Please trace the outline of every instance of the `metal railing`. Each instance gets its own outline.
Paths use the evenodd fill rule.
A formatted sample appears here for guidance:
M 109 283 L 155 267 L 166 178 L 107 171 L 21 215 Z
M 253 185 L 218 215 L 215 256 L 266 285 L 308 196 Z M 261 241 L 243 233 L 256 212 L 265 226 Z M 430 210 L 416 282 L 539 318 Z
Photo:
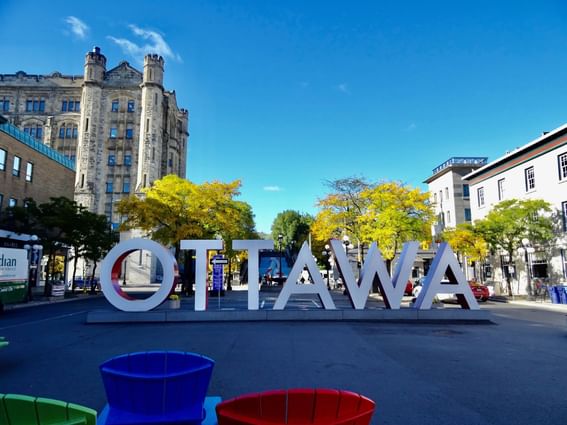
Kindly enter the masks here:
M 8 123 L 0 124 L 0 131 L 1 131 L 11 136 L 30 147 L 38 152 L 59 163 L 69 169 L 75 171 L 75 162 L 46 145 L 42 143 L 13 125 Z

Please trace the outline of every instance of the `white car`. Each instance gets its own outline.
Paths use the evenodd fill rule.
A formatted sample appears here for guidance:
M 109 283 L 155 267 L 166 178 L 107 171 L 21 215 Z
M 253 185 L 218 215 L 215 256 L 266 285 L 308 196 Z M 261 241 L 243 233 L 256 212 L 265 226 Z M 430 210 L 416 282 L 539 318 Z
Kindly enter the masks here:
M 412 294 L 415 298 L 417 298 L 422 289 L 425 278 L 421 278 L 416 281 L 413 289 Z M 456 296 L 453 294 L 444 294 L 440 293 L 436 295 L 438 299 L 442 301 L 445 300 L 449 300 L 454 298 Z M 449 280 L 443 280 L 440 282 L 444 283 L 449 283 Z

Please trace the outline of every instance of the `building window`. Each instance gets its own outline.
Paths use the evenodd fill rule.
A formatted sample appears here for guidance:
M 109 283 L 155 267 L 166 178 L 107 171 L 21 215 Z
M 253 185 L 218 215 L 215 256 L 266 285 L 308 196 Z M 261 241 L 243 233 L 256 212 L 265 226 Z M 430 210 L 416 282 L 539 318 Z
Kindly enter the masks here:
M 109 154 L 108 159 L 108 165 L 110 166 L 114 166 L 116 164 L 115 155 L 113 154 Z
M 26 175 L 25 180 L 29 182 L 31 182 L 33 177 L 33 163 L 27 162 L 26 169 Z
M 71 99 L 66 99 L 62 101 L 61 111 L 64 112 L 80 112 L 80 101 L 75 100 Z
M 449 198 L 449 191 L 447 186 L 445 189 L 445 199 L 448 200 Z
M 469 186 L 468 184 L 463 184 L 463 198 L 468 198 L 470 197 L 470 193 Z
M 446 214 L 446 220 L 447 224 L 450 224 L 451 222 L 451 216 L 450 211 L 447 211 Z
M 436 205 L 437 202 L 437 193 L 433 193 L 433 200 Z
M 471 209 L 469 208 L 465 208 L 464 211 L 464 217 L 465 221 L 469 221 L 469 223 L 472 219 L 471 213 Z
M 119 101 L 117 100 L 113 100 L 111 106 L 111 111 L 114 112 L 118 112 L 119 110 Z
M 559 180 L 563 180 L 567 178 L 567 153 L 564 153 L 558 156 L 558 164 Z
M 42 126 L 38 124 L 38 125 L 25 126 L 24 128 L 24 132 L 25 134 L 29 134 L 30 136 L 39 140 L 41 140 L 43 136 L 43 128 Z
M 112 180 L 108 180 L 106 183 L 106 193 L 112 193 L 113 191 L 113 184 Z
M 20 176 L 20 172 L 21 158 L 17 156 L 14 156 L 13 164 L 12 175 L 15 176 L 19 177 Z
M 2 209 L 3 203 L 3 196 L 4 198 L 3 194 L 0 194 L 0 210 Z
M 59 129 L 59 138 L 62 139 L 74 139 L 78 138 L 78 128 L 76 125 L 70 124 L 62 124 L 60 128 Z
M 26 102 L 26 112 L 44 112 L 45 110 L 45 99 L 43 98 L 35 98 L 31 99 L 27 99 Z
M 125 154 L 124 157 L 124 165 L 127 166 L 131 166 L 132 164 L 132 158 L 131 154 Z
M 535 176 L 534 167 L 530 167 L 526 169 L 525 170 L 525 180 L 526 192 L 535 189 Z
M 7 154 L 7 151 L 3 149 L 0 149 L 0 171 L 5 171 Z
M 128 177 L 124 177 L 123 180 L 123 185 L 122 192 L 125 193 L 130 193 L 130 178 Z
M 17 206 L 17 199 L 13 198 L 9 198 L 8 207 L 13 207 Z
M 135 112 L 135 102 L 133 100 L 129 100 L 127 106 L 127 111 L 130 112 Z
M 1 98 L 0 99 L 0 111 L 5 112 L 9 112 L 10 102 L 9 98 L 5 97 Z
M 501 179 L 497 181 L 498 187 L 498 200 L 503 200 L 504 198 L 504 185 L 505 179 Z
M 478 206 L 482 208 L 485 204 L 484 193 L 484 188 L 482 187 L 477 189 Z
M 132 139 L 133 137 L 133 128 L 129 125 L 125 132 L 125 135 L 126 139 Z
M 563 230 L 565 232 L 567 232 L 567 200 L 566 202 L 562 202 L 562 212 Z
M 118 132 L 118 131 L 116 127 L 112 127 L 110 130 L 110 138 L 117 138 Z

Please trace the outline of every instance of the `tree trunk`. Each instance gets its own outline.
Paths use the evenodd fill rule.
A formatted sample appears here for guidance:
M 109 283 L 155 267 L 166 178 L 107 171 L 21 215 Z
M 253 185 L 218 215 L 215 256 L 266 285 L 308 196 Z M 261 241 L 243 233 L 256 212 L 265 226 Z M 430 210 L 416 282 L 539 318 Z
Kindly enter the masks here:
M 90 289 L 91 294 L 95 294 L 96 292 L 95 272 L 96 271 L 97 263 L 95 260 L 93 267 L 93 269 L 90 281 L 91 288 Z
M 75 255 L 73 263 L 72 284 L 72 293 L 76 292 L 75 291 L 76 283 L 75 281 L 76 277 L 76 273 L 78 261 L 78 251 L 76 248 L 75 253 Z

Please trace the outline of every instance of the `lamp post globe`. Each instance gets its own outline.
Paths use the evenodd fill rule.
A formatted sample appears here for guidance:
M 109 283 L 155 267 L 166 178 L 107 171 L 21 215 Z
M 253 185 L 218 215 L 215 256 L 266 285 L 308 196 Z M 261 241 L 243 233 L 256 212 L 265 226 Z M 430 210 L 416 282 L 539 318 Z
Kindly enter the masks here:
M 325 260 L 325 264 L 327 280 L 327 286 L 329 290 L 331 289 L 330 284 L 330 260 L 331 252 L 329 244 L 326 244 L 323 251 L 322 250 L 322 254 Z
M 283 284 L 282 271 L 282 243 L 284 237 L 282 233 L 278 234 L 279 256 L 279 275 L 278 284 L 281 285 Z

